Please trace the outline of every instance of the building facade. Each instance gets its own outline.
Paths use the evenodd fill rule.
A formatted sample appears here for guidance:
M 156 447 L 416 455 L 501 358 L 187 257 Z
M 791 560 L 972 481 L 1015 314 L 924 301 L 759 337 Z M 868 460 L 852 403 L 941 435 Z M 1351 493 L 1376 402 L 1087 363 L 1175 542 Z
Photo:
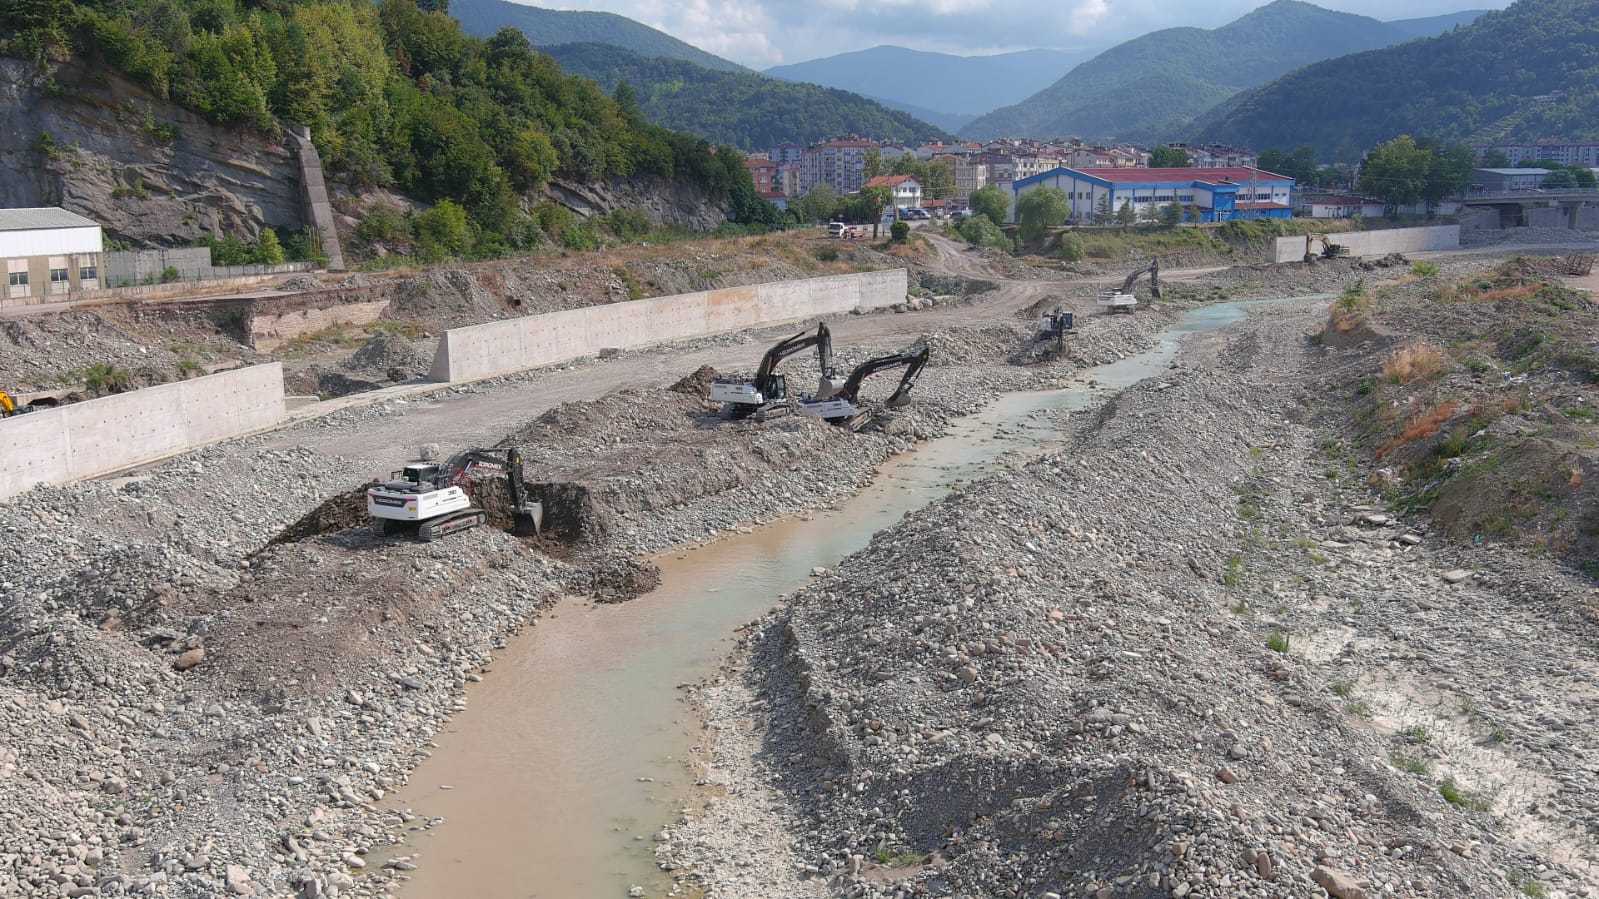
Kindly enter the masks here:
M 1502 153 L 1515 165 L 1528 161 L 1544 161 L 1589 168 L 1599 167 L 1599 142 L 1573 142 L 1567 143 L 1512 144 L 1498 145 L 1478 145 L 1474 147 L 1479 159 L 1494 151 Z
M 1117 168 L 1081 170 L 1062 168 L 1005 185 L 1010 195 L 1008 220 L 1014 223 L 1016 202 L 1025 191 L 1047 186 L 1063 190 L 1071 205 L 1070 223 L 1089 224 L 1097 211 L 1116 213 L 1126 204 L 1140 220 L 1156 217 L 1161 207 L 1176 203 L 1195 212 L 1201 221 L 1214 222 L 1258 218 L 1288 218 L 1292 217 L 1294 181 L 1289 177 L 1252 168 Z
M 755 156 L 745 158 L 744 166 L 750 175 L 756 191 L 760 193 L 765 193 L 781 189 L 778 185 L 778 166 L 771 159 Z
M 892 205 L 901 208 L 919 208 L 922 204 L 922 187 L 914 177 L 907 175 L 875 176 L 864 183 L 863 187 L 886 186 L 892 191 Z
M 101 289 L 100 273 L 103 239 L 101 227 L 92 220 L 59 207 L 0 209 L 0 260 L 5 261 L 6 289 L 0 296 L 0 308 L 61 301 L 76 293 Z
M 1479 168 L 1474 171 L 1473 188 L 1488 192 L 1496 192 L 1526 190 L 1536 190 L 1548 174 L 1549 170 L 1530 168 Z
M 866 150 L 879 148 L 875 142 L 851 139 L 825 142 L 806 149 L 800 160 L 801 185 L 802 193 L 807 193 L 818 184 L 827 183 L 841 196 L 857 192 L 865 183 L 864 166 Z

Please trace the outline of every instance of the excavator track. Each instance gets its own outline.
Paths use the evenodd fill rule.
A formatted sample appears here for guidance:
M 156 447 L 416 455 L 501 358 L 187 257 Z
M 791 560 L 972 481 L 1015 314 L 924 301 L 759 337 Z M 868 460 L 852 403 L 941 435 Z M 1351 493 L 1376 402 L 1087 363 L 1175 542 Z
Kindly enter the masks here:
M 436 538 L 477 527 L 487 523 L 487 513 L 477 508 L 470 508 L 421 524 L 417 530 L 418 540 L 422 542 L 430 542 Z

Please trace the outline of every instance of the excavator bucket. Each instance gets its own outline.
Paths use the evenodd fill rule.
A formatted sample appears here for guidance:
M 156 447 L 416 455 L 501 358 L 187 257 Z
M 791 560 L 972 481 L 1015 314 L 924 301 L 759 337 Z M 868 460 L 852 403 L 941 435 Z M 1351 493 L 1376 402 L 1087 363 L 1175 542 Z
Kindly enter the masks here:
M 823 375 L 819 380 L 817 389 L 814 395 L 815 399 L 822 399 L 830 397 L 837 393 L 844 385 L 843 379 L 833 378 Z
M 529 502 L 521 509 L 513 512 L 513 532 L 516 536 L 523 537 L 537 536 L 541 533 L 542 521 L 542 504 L 538 502 Z

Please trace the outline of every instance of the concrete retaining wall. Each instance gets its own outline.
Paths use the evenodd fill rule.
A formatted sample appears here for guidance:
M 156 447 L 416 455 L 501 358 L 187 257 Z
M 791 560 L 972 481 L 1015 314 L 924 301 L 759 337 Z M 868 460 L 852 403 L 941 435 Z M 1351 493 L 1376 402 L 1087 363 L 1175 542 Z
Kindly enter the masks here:
M 350 303 L 321 308 L 308 308 L 277 312 L 258 309 L 248 316 L 248 340 L 251 347 L 261 352 L 274 352 L 296 338 L 340 327 L 367 325 L 379 319 L 391 303 L 386 299 L 362 303 Z
M 446 382 L 470 381 L 591 355 L 606 347 L 627 348 L 803 318 L 879 308 L 905 301 L 908 275 L 903 268 L 884 271 L 777 282 L 587 307 L 448 330 L 441 336 L 430 378 Z
M 1344 232 L 1329 235 L 1332 242 L 1349 248 L 1350 255 L 1356 257 L 1381 256 L 1396 252 L 1402 253 L 1459 248 L 1460 225 L 1443 225 L 1439 226 Z M 1267 260 L 1270 264 L 1303 261 L 1306 243 L 1303 236 L 1277 238 Z
M 272 265 L 259 264 L 255 265 L 213 266 L 208 247 L 192 247 L 108 252 L 103 257 L 102 283 L 111 288 L 158 284 L 169 268 L 178 274 L 172 281 L 221 281 L 227 279 L 289 274 L 310 271 L 312 267 L 308 262 L 289 262 Z
M 40 484 L 57 484 L 111 472 L 188 449 L 274 425 L 284 418 L 284 395 L 281 363 L 269 363 L 83 402 L 0 420 L 0 498 L 16 495 Z
M 1577 216 L 1576 227 L 1583 229 L 1599 229 L 1599 206 L 1585 206 L 1578 209 Z

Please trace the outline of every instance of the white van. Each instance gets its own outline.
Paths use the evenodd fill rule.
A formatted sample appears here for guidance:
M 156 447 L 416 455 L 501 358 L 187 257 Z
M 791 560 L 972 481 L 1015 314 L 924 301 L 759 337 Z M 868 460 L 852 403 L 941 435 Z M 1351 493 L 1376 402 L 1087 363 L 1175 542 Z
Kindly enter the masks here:
M 828 238 L 847 238 L 849 235 L 849 227 L 846 223 L 834 221 L 828 224 Z

